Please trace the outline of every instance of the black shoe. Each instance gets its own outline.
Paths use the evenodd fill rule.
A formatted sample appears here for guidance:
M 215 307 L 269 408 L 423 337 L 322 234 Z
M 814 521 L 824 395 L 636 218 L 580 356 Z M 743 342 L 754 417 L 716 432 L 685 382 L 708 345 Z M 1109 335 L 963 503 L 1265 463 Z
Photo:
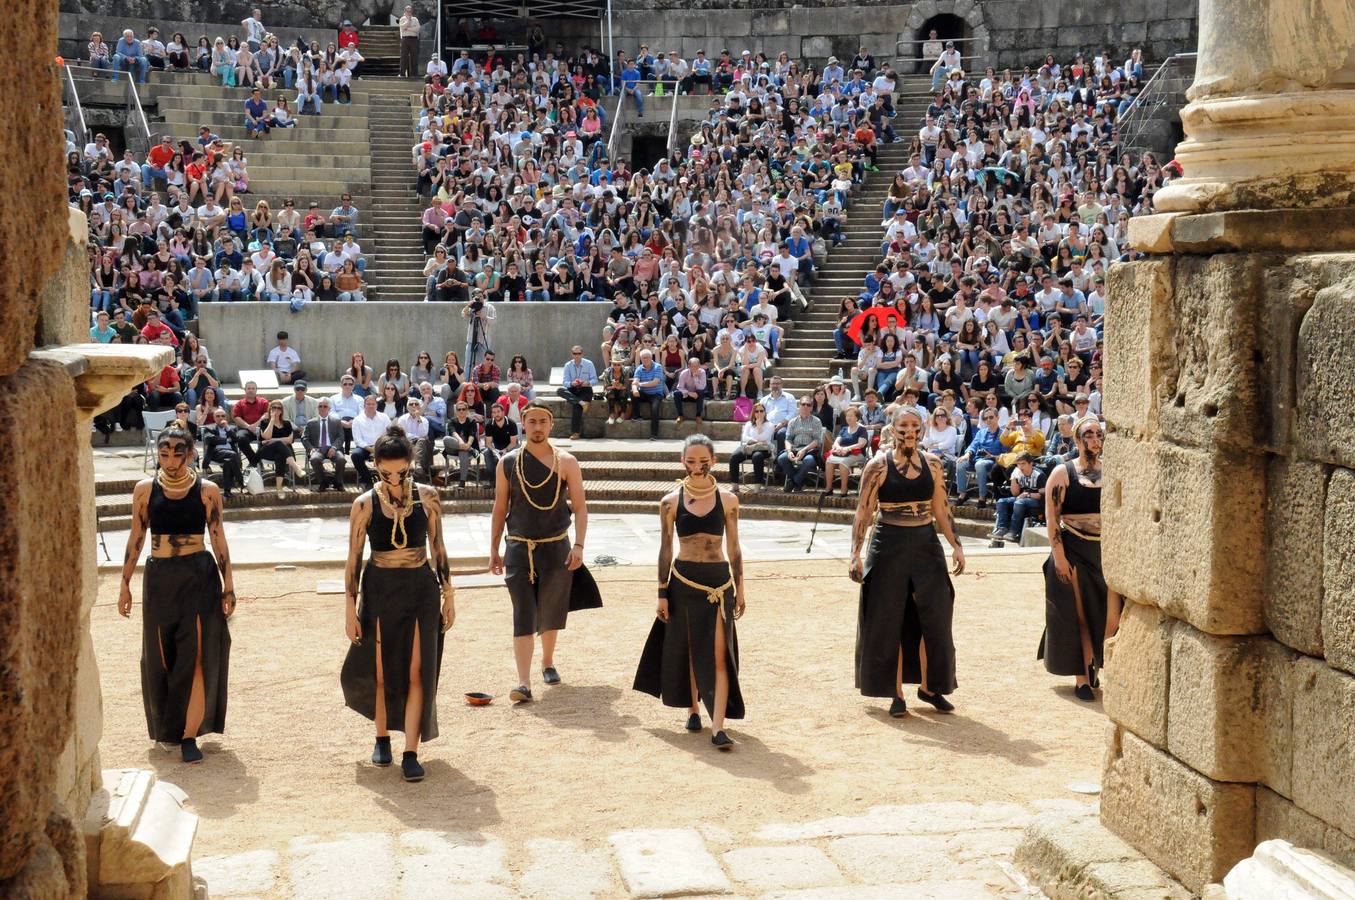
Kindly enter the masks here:
M 918 699 L 931 705 L 941 712 L 948 713 L 953 711 L 955 707 L 942 695 L 926 693 L 920 687 L 917 693 Z
M 895 697 L 892 702 L 889 712 L 890 717 L 901 718 L 907 715 L 907 708 L 905 700 L 900 697 Z
M 530 688 L 524 685 L 520 685 L 512 690 L 509 695 L 511 700 L 515 703 L 528 702 L 532 701 L 533 697 Z
M 1087 671 L 1089 682 L 1089 686 L 1094 689 L 1099 688 L 1099 679 L 1097 674 L 1097 670 L 1094 664 L 1088 664 Z
M 374 749 L 371 758 L 373 765 L 380 767 L 387 767 L 391 765 L 393 761 L 391 747 L 391 741 L 389 736 L 385 736 L 376 738 Z
M 552 665 L 543 669 L 542 677 L 545 684 L 550 685 L 557 685 L 561 683 L 561 678 L 558 672 Z
M 1081 701 L 1090 703 L 1095 701 L 1095 695 L 1091 686 L 1086 683 L 1081 685 L 1077 685 L 1074 692 L 1077 699 Z
M 198 747 L 194 738 L 184 738 L 180 745 L 182 761 L 189 764 L 198 763 L 203 760 L 203 754 Z
M 417 753 L 406 751 L 402 757 L 402 779 L 407 782 L 417 782 L 422 780 L 425 776 L 425 770 L 419 763 L 417 759 Z
M 795 487 L 793 481 L 787 479 L 783 487 L 783 491 L 786 493 L 792 493 Z
M 697 733 L 703 730 L 699 714 L 691 714 L 686 721 L 686 730 L 689 732 Z
M 731 750 L 735 743 L 723 730 L 712 736 L 711 741 L 716 748 L 722 751 L 727 751 Z

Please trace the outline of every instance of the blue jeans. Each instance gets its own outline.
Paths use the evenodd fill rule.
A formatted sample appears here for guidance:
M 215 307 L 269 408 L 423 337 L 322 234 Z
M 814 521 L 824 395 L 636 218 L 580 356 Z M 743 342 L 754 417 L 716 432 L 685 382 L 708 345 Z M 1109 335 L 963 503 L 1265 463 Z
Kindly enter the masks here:
M 957 492 L 962 495 L 968 490 L 969 477 L 972 472 L 976 476 L 979 498 L 986 499 L 989 491 L 988 483 L 990 474 L 996 463 L 995 459 L 989 457 L 976 459 L 968 458 L 957 462 L 955 475 Z
M 149 67 L 149 62 L 145 56 L 135 57 L 129 57 L 122 54 L 115 54 L 113 58 L 113 68 L 115 73 L 127 70 L 130 74 L 134 69 L 137 73 L 139 83 L 145 83 L 146 78 Z
M 112 68 L 112 64 L 110 60 L 106 58 L 99 59 L 92 59 L 88 61 L 89 67 L 100 70 L 109 70 Z
M 1019 498 L 1006 497 L 997 501 L 996 507 L 997 531 L 1009 531 L 1018 541 L 1021 537 L 1027 518 L 1036 518 L 1041 504 L 1040 500 L 1033 498 Z
M 818 467 L 818 459 L 813 452 L 807 453 L 802 457 L 798 464 L 792 463 L 789 452 L 784 450 L 777 456 L 777 464 L 784 474 L 788 483 L 792 483 L 796 487 L 803 487 L 807 474 Z
M 848 337 L 844 329 L 840 328 L 834 330 L 833 335 L 836 348 L 840 356 L 846 357 L 853 352 L 855 345 L 851 338 Z
M 627 88 L 626 93 L 634 99 L 639 117 L 644 115 L 644 105 L 640 88 L 638 86 L 635 88 Z
M 113 296 L 111 291 L 102 289 L 91 289 L 91 308 L 96 312 L 101 310 L 108 312 L 111 316 L 113 308 Z
M 142 183 L 148 191 L 154 177 L 163 180 L 167 178 L 167 174 L 165 170 L 152 167 L 149 163 L 141 165 L 142 179 Z

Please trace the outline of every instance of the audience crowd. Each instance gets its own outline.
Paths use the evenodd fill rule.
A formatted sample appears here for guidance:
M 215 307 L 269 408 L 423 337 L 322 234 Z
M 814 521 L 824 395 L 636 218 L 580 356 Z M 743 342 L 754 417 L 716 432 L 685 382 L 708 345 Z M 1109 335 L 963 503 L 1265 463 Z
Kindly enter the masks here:
M 611 309 L 597 348 L 575 347 L 556 392 L 572 405 L 571 433 L 579 436 L 588 403 L 607 403 L 608 424 L 643 415 L 654 438 L 668 399 L 678 417 L 704 423 L 707 401 L 728 399 L 744 429 L 730 473 L 751 462 L 756 482 L 779 472 L 791 492 L 816 479 L 845 492 L 899 407 L 916 407 L 928 423 L 927 448 L 945 460 L 951 493 L 999 506 L 999 536 L 1016 535 L 1037 509 L 1042 473 L 1071 455 L 1071 417 L 1099 413 L 1105 276 L 1109 266 L 1127 257 L 1126 224 L 1180 168 L 1122 152 L 1116 125 L 1144 77 L 1139 50 L 1120 63 L 1107 54 L 977 75 L 963 71 L 951 45 L 932 64 L 934 95 L 922 122 L 902 123 L 894 107 L 898 78 L 863 47 L 849 65 L 831 57 L 822 69 L 762 53 L 619 53 L 614 65 L 588 49 L 572 57 L 538 43 L 527 58 L 429 60 L 410 152 L 411 182 L 427 204 L 422 219 L 427 301 L 451 303 L 466 323 L 465 353 L 421 354 L 408 373 L 391 359 L 376 379 L 358 352 L 325 411 L 282 412 L 313 456 L 325 437 L 319 468 L 337 487 L 346 457 L 365 476 L 362 436 L 377 436 L 381 417 L 404 422 L 428 470 L 436 450 L 458 465 L 461 482 L 514 441 L 514 426 L 538 379 L 519 355 L 503 368 L 496 362 L 495 303 L 547 300 L 606 301 Z M 200 428 L 226 410 L 235 443 L 251 464 L 267 409 L 246 396 L 229 407 L 206 350 L 187 327 L 202 302 L 364 300 L 364 258 L 353 231 L 362 215 L 347 196 L 335 210 L 247 207 L 247 154 L 204 127 L 194 141 L 166 138 L 144 158 L 114 162 L 102 135 L 69 159 L 71 200 L 90 215 L 94 339 L 164 342 L 178 347 L 180 359 L 100 425 L 135 424 L 136 408 L 166 409 L 184 403 Z M 876 166 L 879 143 L 908 142 L 907 166 L 893 175 L 885 208 L 851 213 L 880 223 L 880 260 L 853 295 L 841 298 L 835 341 L 840 372 L 797 401 L 774 375 L 786 329 L 807 306 L 806 293 L 830 248 L 842 240 L 852 191 Z M 160 52 L 154 34 L 140 44 L 151 68 L 206 69 L 249 91 L 244 124 L 253 138 L 296 123 L 281 97 L 282 117 L 260 100 L 265 90 L 319 90 L 334 101 L 362 61 L 351 25 L 326 50 L 300 40 L 282 51 L 255 12 L 236 36 L 185 53 L 181 34 Z M 642 113 L 644 96 L 674 91 L 710 95 L 709 112 L 685 145 L 646 170 L 609 158 L 605 95 L 619 92 Z M 269 361 L 304 400 L 300 361 L 282 335 Z M 99 52 L 97 34 L 89 51 L 133 72 L 133 51 Z

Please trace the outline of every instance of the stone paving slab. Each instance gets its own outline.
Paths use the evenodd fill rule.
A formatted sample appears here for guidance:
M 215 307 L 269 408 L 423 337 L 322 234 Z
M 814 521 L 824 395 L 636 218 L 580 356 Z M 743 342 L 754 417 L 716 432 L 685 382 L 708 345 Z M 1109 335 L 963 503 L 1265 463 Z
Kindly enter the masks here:
M 868 883 L 877 881 L 894 882 L 913 882 L 945 877 L 956 868 L 956 863 L 945 850 L 945 839 L 937 836 L 859 835 L 837 839 L 828 844 L 828 852 L 843 870 L 855 881 Z
M 609 840 L 615 852 L 625 885 L 633 896 L 652 898 L 707 893 L 725 893 L 731 890 L 730 883 L 714 856 L 708 850 L 699 832 L 694 829 L 639 829 L 614 833 Z
M 825 853 L 817 847 L 793 846 L 751 847 L 733 850 L 723 855 L 724 863 L 734 880 L 748 887 L 761 890 L 792 889 L 834 884 L 842 881 L 842 874 Z
M 527 841 L 526 847 L 533 861 L 531 866 L 522 877 L 521 884 L 525 896 L 554 900 L 590 900 L 594 897 L 601 897 L 615 890 L 616 870 L 606 849 L 584 850 L 577 842 L 553 839 L 538 838 Z

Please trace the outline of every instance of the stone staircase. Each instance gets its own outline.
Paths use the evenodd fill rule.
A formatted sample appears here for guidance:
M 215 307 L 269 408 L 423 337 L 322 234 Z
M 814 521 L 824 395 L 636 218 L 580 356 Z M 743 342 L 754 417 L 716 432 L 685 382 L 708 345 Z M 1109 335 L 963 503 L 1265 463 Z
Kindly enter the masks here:
M 364 77 L 363 86 L 374 103 L 369 107 L 368 138 L 372 160 L 370 192 L 371 201 L 369 218 L 375 227 L 374 250 L 381 261 L 381 268 L 368 279 L 378 290 L 378 300 L 422 301 L 425 294 L 425 281 L 422 274 L 421 216 L 424 208 L 414 190 L 416 179 L 412 164 L 412 148 L 416 137 L 413 130 L 416 82 L 392 76 Z
M 359 49 L 364 58 L 363 67 L 363 79 L 368 81 L 371 76 L 397 76 L 399 63 L 399 39 L 398 26 L 393 25 L 383 26 L 365 25 L 360 28 L 359 33 L 360 38 Z M 426 57 L 420 65 L 426 63 Z
M 844 361 L 836 360 L 832 333 L 836 326 L 840 301 L 846 296 L 855 296 L 862 290 L 866 274 L 873 269 L 880 256 L 882 207 L 894 174 L 906 164 L 908 143 L 900 142 L 880 146 L 876 165 L 880 171 L 870 174 L 850 199 L 844 242 L 830 252 L 827 261 L 820 269 L 809 293 L 811 308 L 797 316 L 774 373 L 781 375 L 784 388 L 797 396 L 811 391 L 844 365 Z

